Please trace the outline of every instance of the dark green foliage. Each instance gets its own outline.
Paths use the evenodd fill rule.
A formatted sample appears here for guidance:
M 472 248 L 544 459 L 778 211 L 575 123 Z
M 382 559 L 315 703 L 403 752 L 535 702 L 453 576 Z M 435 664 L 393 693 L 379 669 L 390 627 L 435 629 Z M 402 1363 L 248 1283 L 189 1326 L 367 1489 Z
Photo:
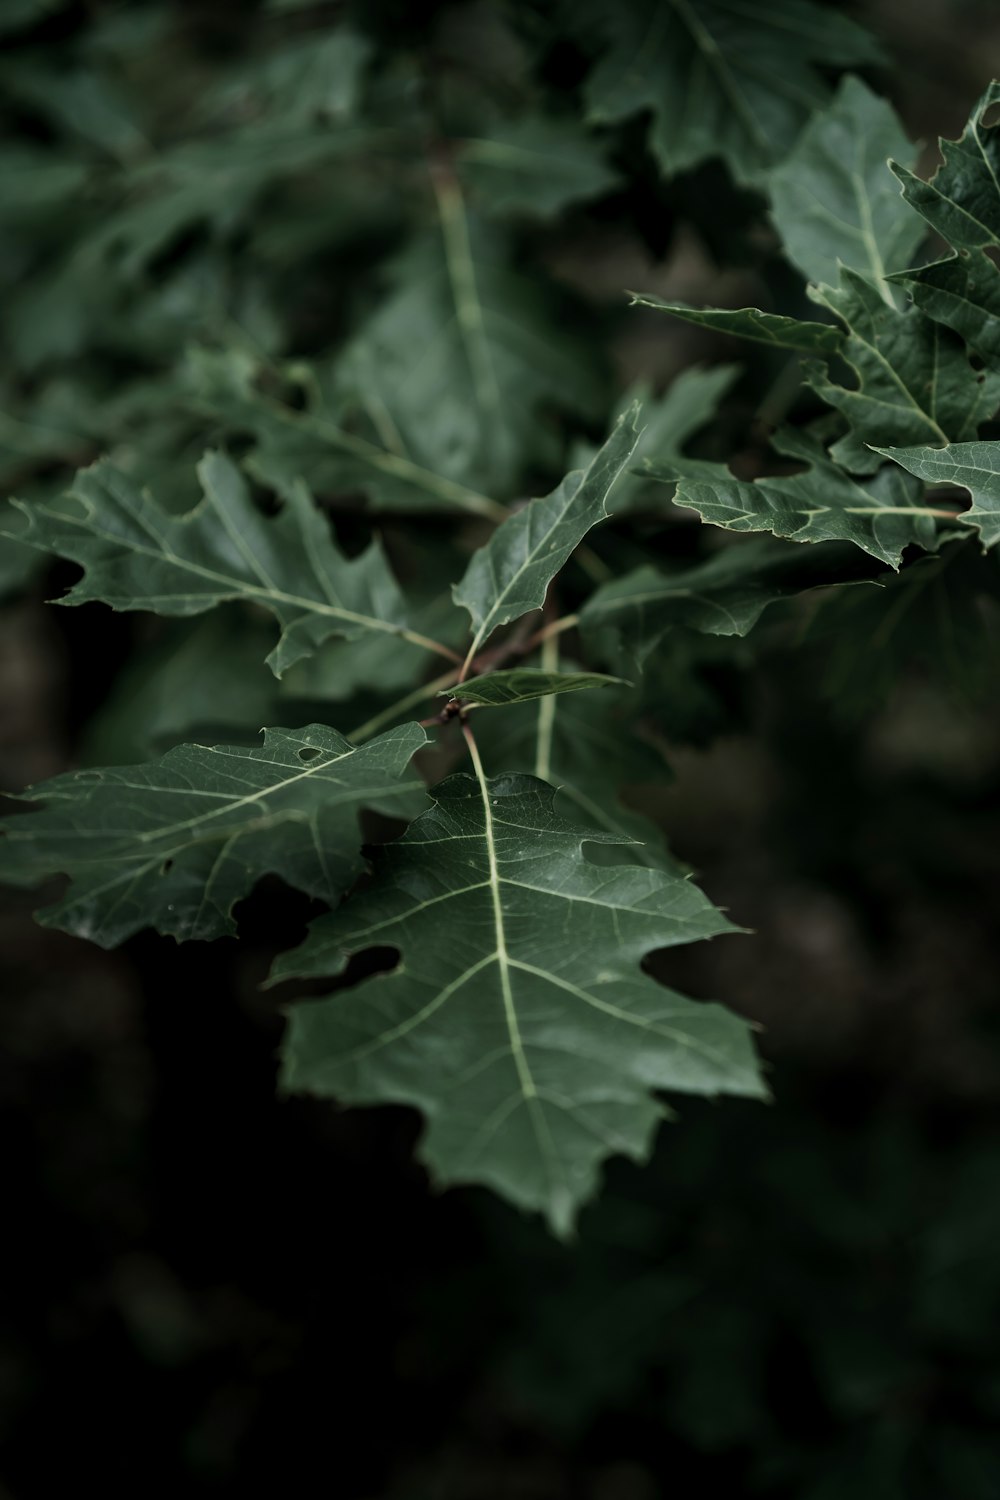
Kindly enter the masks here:
M 0 1099 L 12 1103 L 10 1348 L 0 1352 L 12 1496 L 58 1495 L 90 1470 L 109 1497 L 324 1489 L 350 1500 L 645 1500 L 710 1491 L 769 1500 L 993 1500 L 998 1491 L 996 871 L 1000 645 L 1000 85 L 985 86 L 989 36 L 963 73 L 946 47 L 897 69 L 887 7 L 825 0 L 368 0 L 262 0 L 236 7 L 167 0 L 11 0 L 2 10 L 0 493 L 0 754 L 13 799 L 0 850 L 14 916 L 4 922 Z M 958 78 L 979 102 L 927 181 L 921 154 L 939 99 L 914 108 L 923 78 Z M 956 32 L 989 7 L 948 6 Z
M 29 572 L 30 548 L 83 567 L 61 601 L 164 616 L 228 613 L 163 635 L 133 659 L 88 743 L 119 766 L 71 772 L 36 789 L 46 811 L 11 822 L 3 868 L 18 882 L 68 872 L 74 883 L 46 918 L 108 945 L 143 927 L 197 939 L 234 931 L 233 907 L 268 873 L 335 906 L 365 868 L 360 808 L 405 819 L 420 805 L 408 760 L 432 726 L 440 750 L 420 763 L 432 787 L 468 752 L 478 781 L 444 800 L 372 867 L 371 883 L 326 920 L 325 974 L 387 922 L 404 957 L 393 976 L 294 1015 L 285 1079 L 348 1099 L 418 1102 L 431 1122 L 423 1151 L 442 1181 L 487 1180 L 567 1232 L 607 1153 L 645 1154 L 658 1111 L 650 1087 L 762 1094 L 742 1023 L 624 978 L 615 965 L 673 941 L 676 903 L 709 914 L 682 930 L 695 938 L 728 928 L 621 792 L 664 775 L 657 720 L 702 738 L 709 642 L 758 634 L 813 640 L 826 589 L 888 640 L 879 619 L 973 529 L 987 546 L 1000 534 L 1000 471 L 988 430 L 1000 397 L 992 261 L 1000 220 L 988 91 L 931 185 L 884 158 L 914 159 L 892 108 L 843 67 L 875 64 L 883 54 L 862 26 L 818 2 L 632 4 L 539 14 L 526 4 L 416 14 L 397 36 L 379 11 L 271 6 L 211 20 L 168 5 L 103 12 L 85 24 L 60 8 L 13 18 L 16 60 L 4 65 L 11 121 L 30 126 L 7 156 L 10 283 L 4 477 L 21 495 L 5 512 L 8 588 Z M 715 310 L 640 292 L 635 303 L 758 345 L 789 390 L 787 352 L 808 354 L 800 409 L 735 472 L 725 440 L 732 369 L 682 370 L 663 395 L 615 388 L 606 327 L 557 272 L 576 227 L 642 190 L 651 169 L 668 201 L 674 177 L 716 157 L 771 210 L 788 261 L 808 278 L 821 321 L 805 317 L 799 288 L 786 309 Z M 543 885 L 501 877 L 493 808 L 511 808 L 516 839 L 504 862 L 565 869 L 558 899 L 581 910 L 527 924 L 515 962 L 544 989 L 519 997 L 510 975 L 501 886 L 528 890 L 541 912 Z M 570 994 L 624 1029 L 660 1026 L 659 1002 L 688 1020 L 722 1029 L 714 1072 L 595 1041 Z M 422 912 L 470 882 L 494 911 L 421 919 L 419 949 L 430 954 L 441 921 L 483 994 L 422 1029 L 457 984 L 448 954 L 411 976 L 400 900 Z M 498 1015 L 506 1029 L 493 1074 L 460 1099 L 440 1071 L 467 1075 Z M 553 784 L 584 821 L 558 850 L 550 793 L 519 775 Z M 683 509 L 720 530 L 774 533 L 747 545 L 701 531 L 677 549 Z M 371 1077 L 352 1073 L 350 1036 L 374 1030 L 380 1059 Z M 911 270 L 928 225 L 950 240 L 956 257 Z M 530 1047 L 561 1050 L 566 1063 L 542 1096 Z M 579 842 L 590 827 L 595 845 L 624 839 L 621 868 Z M 641 910 L 649 923 L 627 948 L 622 913 Z M 926 492 L 925 483 L 970 489 L 974 506 Z M 611 1004 L 592 995 L 587 978 L 625 986 Z M 231 737 L 226 749 L 182 742 L 191 731 Z M 558 83 L 559 47 L 577 59 L 577 78 Z M 386 1039 L 415 1033 L 405 1068 Z M 292 724 L 253 745 L 262 718 Z

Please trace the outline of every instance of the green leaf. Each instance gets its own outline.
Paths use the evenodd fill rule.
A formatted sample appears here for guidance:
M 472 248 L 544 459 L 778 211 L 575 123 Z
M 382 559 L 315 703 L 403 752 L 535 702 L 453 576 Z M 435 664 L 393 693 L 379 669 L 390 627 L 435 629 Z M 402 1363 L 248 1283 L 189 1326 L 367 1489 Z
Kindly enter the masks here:
M 223 421 L 231 433 L 250 433 L 256 441 L 244 464 L 252 475 L 287 499 L 303 480 L 319 496 L 336 496 L 357 491 L 366 494 L 375 509 L 424 512 L 437 510 L 464 512 L 502 521 L 507 510 L 494 500 L 427 468 L 388 444 L 392 429 L 379 431 L 373 419 L 359 432 L 353 419 L 359 404 L 363 415 L 367 402 L 377 415 L 378 403 L 361 382 L 356 403 L 349 395 L 332 401 L 309 366 L 299 362 L 280 372 L 304 393 L 306 405 L 301 411 L 261 391 L 254 382 L 261 368 L 246 352 L 195 350 L 188 362 L 188 380 L 199 409 Z
M 803 432 L 785 429 L 771 441 L 778 452 L 807 466 L 800 472 L 778 476 L 764 476 L 753 481 L 737 479 L 725 465 L 683 459 L 646 465 L 650 476 L 677 483 L 675 503 L 695 510 L 709 523 L 742 532 L 766 531 L 801 542 L 849 541 L 890 566 L 898 568 L 904 548 L 912 542 L 931 550 L 936 544 L 935 518 L 919 505 L 922 491 L 895 468 L 886 466 L 868 479 L 854 479 L 830 459 L 821 444 Z
M 1000 134 L 995 125 L 985 125 L 985 117 L 1000 99 L 1000 83 L 992 82 L 975 106 L 965 130 L 958 141 L 939 140 L 943 160 L 930 182 L 924 182 L 904 166 L 894 162 L 892 167 L 902 184 L 904 197 L 955 250 L 975 250 L 1000 247 L 1000 188 L 997 183 L 1000 170 Z
M 468 138 L 459 145 L 456 162 L 462 179 L 486 211 L 498 214 L 521 213 L 551 219 L 570 204 L 605 194 L 621 180 L 608 164 L 599 141 L 572 119 L 561 119 L 540 115 L 525 115 L 492 128 L 488 138 Z
M 813 588 L 871 575 L 870 564 L 863 573 L 847 550 L 832 543 L 804 550 L 764 539 L 726 548 L 704 562 L 668 572 L 646 566 L 600 587 L 581 611 L 580 628 L 589 653 L 622 668 L 643 663 L 668 632 L 679 627 L 712 635 L 745 636 L 769 605 Z
M 623 679 L 603 674 L 554 672 L 535 668 L 516 668 L 500 670 L 464 681 L 456 687 L 442 690 L 437 696 L 458 698 L 465 703 L 480 706 L 507 706 L 552 695 L 623 684 Z
M 470 661 L 494 629 L 542 605 L 548 585 L 589 530 L 607 516 L 607 497 L 616 480 L 630 461 L 639 434 L 637 405 L 619 418 L 614 430 L 584 471 L 572 471 L 549 496 L 535 500 L 509 518 L 473 556 L 462 580 L 453 589 L 454 601 L 469 611 L 475 635 L 468 656 Z
M 303 948 L 280 959 L 274 976 L 340 974 L 349 954 L 385 944 L 401 950 L 400 966 L 328 999 L 293 1008 L 281 1072 L 286 1088 L 336 1096 L 346 1103 L 404 1102 L 417 1106 L 429 1120 L 420 1153 L 439 1182 L 484 1182 L 525 1208 L 543 1211 L 557 1233 L 569 1232 L 578 1206 L 595 1190 L 599 1164 L 612 1151 L 643 1159 L 662 1111 L 651 1089 L 765 1097 L 746 1024 L 715 1005 L 692 1002 L 663 988 L 641 971 L 640 962 L 649 951 L 733 929 L 690 882 L 634 866 L 607 868 L 587 863 L 581 846 L 596 836 L 563 821 L 552 809 L 553 790 L 529 777 L 478 777 L 455 776 L 434 791 L 435 805 L 383 854 L 373 884 L 342 910 L 314 923 Z
M 615 858 L 675 873 L 687 873 L 665 849 L 662 829 L 621 800 L 621 791 L 667 781 L 670 775 L 661 749 L 649 735 L 638 716 L 638 694 L 632 689 L 611 686 L 598 695 L 583 694 L 540 699 L 537 704 L 514 705 L 500 715 L 489 715 L 476 721 L 476 738 L 492 771 L 522 772 L 527 768 L 559 790 L 557 806 L 567 806 L 572 816 L 622 841 Z
M 886 274 L 908 266 L 927 229 L 904 201 L 887 164 L 890 156 L 912 164 L 916 154 L 890 104 L 855 77 L 845 77 L 829 107 L 811 119 L 789 157 L 771 173 L 772 215 L 787 256 L 810 281 L 836 286 L 841 265 L 856 270 L 880 286 Z
M 665 174 L 673 176 L 711 158 L 722 156 L 738 182 L 754 183 L 787 154 L 813 111 L 825 105 L 830 93 L 820 69 L 876 62 L 881 55 L 871 36 L 846 18 L 808 0 L 768 0 L 767 4 L 747 4 L 745 0 L 640 0 L 625 7 L 604 0 L 581 8 L 605 41 L 600 59 L 584 85 L 591 119 L 601 122 L 622 120 L 644 109 L 653 111 L 648 143 Z
M 345 348 L 335 373 L 338 394 L 368 414 L 375 429 L 380 425 L 401 455 L 450 481 L 505 500 L 517 494 L 526 466 L 559 463 L 559 431 L 544 420 L 546 411 L 579 414 L 599 412 L 602 393 L 590 346 L 581 342 L 545 284 L 513 269 L 513 258 L 496 226 L 483 227 L 468 213 L 458 184 L 448 179 L 437 183 L 441 232 L 418 239 L 392 266 L 390 293 Z
M 147 926 L 180 939 L 208 939 L 236 932 L 231 910 L 263 874 L 273 873 L 314 897 L 335 903 L 363 870 L 357 814 L 364 807 L 396 816 L 412 816 L 423 804 L 423 786 L 408 762 L 426 740 L 418 725 L 396 728 L 358 749 L 323 724 L 297 730 L 265 729 L 262 747 L 182 745 L 151 764 L 73 772 L 31 788 L 29 796 L 46 804 L 42 811 L 8 820 L 0 847 L 0 879 L 27 886 L 57 872 L 72 879 L 66 896 L 40 913 L 39 920 L 109 948 Z
M 1000 398 L 1000 380 L 975 370 L 961 341 L 947 328 L 928 319 L 915 307 L 900 313 L 875 286 L 853 271 L 843 270 L 839 288 L 817 288 L 811 295 L 847 323 L 849 332 L 842 356 L 858 377 L 856 389 L 848 389 L 815 368 L 809 381 L 824 401 L 837 408 L 850 423 L 851 435 L 833 448 L 834 457 L 858 472 L 869 473 L 876 463 L 865 448 L 890 441 L 903 445 L 974 438 L 980 423 L 992 415 Z
M 992 547 L 1000 538 L 1000 443 L 993 440 L 952 444 L 944 448 L 922 447 L 895 447 L 875 450 L 927 483 L 959 485 L 969 491 L 973 501 L 972 507 L 955 516 L 957 520 L 979 530 L 984 547 Z
M 838 353 L 844 341 L 844 335 L 835 325 L 805 321 L 782 315 L 768 313 L 756 308 L 727 309 L 711 308 L 696 308 L 681 302 L 669 302 L 655 296 L 631 293 L 632 305 L 641 305 L 667 312 L 687 322 L 751 341 L 777 347 L 826 354 Z
M 277 518 L 267 519 L 254 507 L 239 469 L 223 454 L 209 452 L 197 467 L 205 499 L 181 517 L 169 514 L 128 477 L 104 461 L 78 473 L 69 494 L 79 508 L 74 515 L 45 506 L 21 506 L 30 523 L 17 539 L 81 563 L 86 573 L 61 602 L 78 604 L 97 599 L 119 610 L 147 610 L 166 615 L 196 615 L 226 600 L 241 599 L 263 605 L 277 617 L 283 633 L 268 659 L 276 675 L 332 635 L 353 639 L 369 631 L 405 635 L 403 600 L 377 541 L 359 557 L 348 562 L 335 546 L 326 521 L 300 485 Z
M 995 369 L 1000 366 L 1000 272 L 984 252 L 969 252 L 897 274 L 890 279 L 906 288 L 916 304 L 926 316 L 954 330 L 974 352 Z

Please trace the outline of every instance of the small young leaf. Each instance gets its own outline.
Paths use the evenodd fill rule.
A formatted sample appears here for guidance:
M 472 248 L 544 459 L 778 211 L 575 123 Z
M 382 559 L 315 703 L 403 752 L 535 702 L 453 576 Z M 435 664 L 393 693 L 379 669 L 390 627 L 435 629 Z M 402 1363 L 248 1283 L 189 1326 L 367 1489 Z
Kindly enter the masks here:
M 664 311 L 690 323 L 747 340 L 772 346 L 827 355 L 838 353 L 844 341 L 844 333 L 832 323 L 818 323 L 770 313 L 754 308 L 729 309 L 695 308 L 685 303 L 667 301 L 651 295 L 632 293 L 632 303 Z
M 29 523 L 17 538 L 41 550 L 74 559 L 86 571 L 61 602 L 75 605 L 97 599 L 119 610 L 147 610 L 166 615 L 196 615 L 226 600 L 242 599 L 262 605 L 276 615 L 283 632 L 268 660 L 276 675 L 332 635 L 355 638 L 370 630 L 398 636 L 405 631 L 403 600 L 377 541 L 350 562 L 338 552 L 326 521 L 300 485 L 277 518 L 268 520 L 253 504 L 240 472 L 224 454 L 208 453 L 197 467 L 205 499 L 187 514 L 172 516 L 131 479 L 104 461 L 78 473 L 70 492 L 77 511 L 21 505 Z
M 639 434 L 637 406 L 633 405 L 617 422 L 614 430 L 584 471 L 572 471 L 549 496 L 535 500 L 508 519 L 474 555 L 462 580 L 452 588 L 455 603 L 467 609 L 473 622 L 474 638 L 468 657 L 472 658 L 494 629 L 542 605 L 549 583 L 588 531 L 607 516 L 606 500 L 613 484 L 629 463 Z
M 459 686 L 441 691 L 438 696 L 459 698 L 466 703 L 479 706 L 496 706 L 517 704 L 546 696 L 614 685 L 630 685 L 618 677 L 592 673 L 570 673 L 552 672 L 535 668 L 517 668 L 501 670 L 463 681 Z
M 327 999 L 295 1006 L 284 1050 L 283 1079 L 286 1088 L 333 1095 L 347 1103 L 407 1102 L 429 1118 L 420 1153 L 440 1182 L 485 1182 L 524 1208 L 542 1210 L 557 1233 L 569 1232 L 578 1206 L 594 1191 L 599 1163 L 613 1151 L 642 1159 L 662 1112 L 650 1090 L 765 1097 L 746 1023 L 717 1006 L 692 1002 L 661 987 L 639 968 L 649 950 L 735 930 L 689 881 L 633 866 L 609 868 L 587 863 L 581 846 L 599 836 L 566 823 L 553 812 L 554 790 L 524 775 L 488 781 L 455 775 L 434 791 L 434 804 L 382 857 L 373 884 L 341 910 L 315 922 L 303 947 L 279 960 L 274 976 L 340 974 L 348 956 L 376 944 L 400 948 L 401 966 Z
M 335 904 L 363 869 L 357 813 L 364 807 L 396 816 L 412 817 L 424 803 L 423 785 L 408 763 L 427 739 L 419 726 L 408 723 L 358 748 L 322 724 L 298 730 L 268 729 L 260 747 L 182 745 L 151 764 L 68 773 L 33 788 L 28 795 L 46 804 L 41 812 L 8 819 L 0 846 L 0 880 L 27 886 L 58 872 L 72 877 L 66 896 L 40 914 L 39 920 L 110 948 L 146 926 L 179 939 L 209 939 L 235 932 L 232 909 L 262 875 L 273 872 L 312 896 Z
M 888 279 L 906 287 L 917 306 L 928 317 L 951 328 L 994 370 L 1000 367 L 1000 271 L 984 252 L 972 251 L 897 274 Z

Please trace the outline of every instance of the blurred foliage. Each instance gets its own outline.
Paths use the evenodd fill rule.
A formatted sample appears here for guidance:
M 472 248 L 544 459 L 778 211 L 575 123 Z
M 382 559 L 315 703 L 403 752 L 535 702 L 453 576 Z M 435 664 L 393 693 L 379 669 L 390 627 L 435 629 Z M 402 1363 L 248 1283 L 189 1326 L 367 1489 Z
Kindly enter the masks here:
M 996 567 L 972 542 L 952 541 L 891 576 L 772 605 L 745 641 L 672 630 L 636 693 L 615 692 L 599 724 L 568 699 L 555 749 L 597 811 L 694 865 L 756 943 L 654 967 L 759 1018 L 778 1108 L 688 1106 L 683 1152 L 663 1133 L 647 1170 L 617 1164 L 569 1249 L 479 1191 L 432 1196 L 410 1160 L 416 1117 L 273 1101 L 276 1006 L 256 990 L 274 951 L 298 939 L 311 906 L 267 883 L 241 909 L 244 950 L 137 937 L 113 958 L 31 928 L 22 902 L 4 917 L 6 1006 L 0 1096 L 12 1150 L 0 1482 L 18 1500 L 47 1496 L 91 1473 L 109 1495 L 209 1495 L 324 1483 L 357 1500 L 642 1500 L 707 1484 L 772 1500 L 991 1500 L 1000 1493 L 999 1263 L 995 875 L 1000 753 Z M 55 504 L 71 470 L 105 453 L 174 511 L 196 499 L 195 463 L 206 445 L 225 445 L 256 483 L 283 493 L 304 473 L 354 558 L 378 520 L 393 567 L 440 640 L 454 624 L 439 602 L 496 503 L 537 493 L 593 447 L 634 390 L 650 395 L 656 446 L 759 472 L 771 426 L 816 417 L 794 359 L 628 309 L 621 289 L 639 282 L 665 299 L 755 304 L 803 319 L 816 314 L 774 237 L 759 136 L 711 133 L 719 99 L 704 87 L 686 140 L 671 112 L 669 28 L 619 87 L 612 71 L 658 6 L 473 3 L 95 3 L 11 0 L 0 8 L 3 98 L 0 479 L 4 490 Z M 262 613 L 236 604 L 196 621 L 104 616 L 93 604 L 41 626 L 33 601 L 73 580 L 5 542 L 4 743 L 17 773 L 150 758 L 189 738 L 253 744 L 263 723 L 354 725 L 386 707 L 374 670 L 332 641 L 277 682 L 261 664 L 277 635 Z M 1000 54 L 991 6 L 788 3 L 770 10 L 815 21 L 806 97 L 781 98 L 784 56 L 760 26 L 766 152 L 787 157 L 847 63 L 906 102 L 910 136 L 935 134 L 930 96 L 958 128 Z M 679 570 L 713 565 L 713 534 L 671 509 L 668 490 L 631 475 L 610 522 L 564 576 L 565 606 L 576 609 L 605 578 L 658 562 Z M 485 398 L 443 326 L 444 268 L 463 226 L 489 297 L 486 333 L 503 386 L 505 424 L 473 422 Z M 498 770 L 520 754 L 523 708 L 482 731 Z M 632 724 L 621 789 L 601 777 L 610 739 Z M 719 2 L 705 16 L 734 18 L 738 62 L 754 74 L 757 55 L 740 41 L 748 7 Z

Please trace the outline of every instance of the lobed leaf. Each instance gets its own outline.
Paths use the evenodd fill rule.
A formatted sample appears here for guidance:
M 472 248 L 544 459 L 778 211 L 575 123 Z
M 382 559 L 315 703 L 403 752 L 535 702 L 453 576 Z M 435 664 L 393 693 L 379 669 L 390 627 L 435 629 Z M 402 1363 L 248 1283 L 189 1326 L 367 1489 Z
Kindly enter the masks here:
M 676 873 L 687 873 L 665 848 L 662 829 L 621 799 L 621 791 L 667 780 L 670 775 L 662 752 L 639 718 L 637 692 L 624 687 L 608 687 L 602 693 L 546 697 L 533 704 L 513 705 L 500 715 L 488 715 L 476 722 L 476 738 L 492 771 L 522 772 L 527 768 L 559 790 L 558 806 L 568 806 L 573 817 L 621 841 L 617 859 Z
M 601 0 L 581 8 L 603 41 L 600 58 L 584 85 L 591 118 L 601 122 L 625 119 L 644 109 L 652 111 L 648 142 L 664 173 L 671 176 L 714 157 L 723 157 L 737 182 L 754 183 L 787 154 L 814 110 L 824 105 L 830 94 L 821 69 L 878 62 L 880 52 L 872 37 L 850 20 L 808 0 L 775 0 L 747 5 L 746 0 L 644 0 L 624 7 Z
M 1000 367 L 1000 272 L 984 252 L 968 252 L 915 269 L 897 273 L 890 279 L 905 287 L 918 307 L 928 317 L 956 332 L 979 357 L 995 370 Z
M 928 183 L 897 162 L 890 164 L 902 184 L 904 197 L 944 239 L 956 249 L 969 251 L 1000 247 L 1000 134 L 995 125 L 986 123 L 986 117 L 1000 100 L 1000 83 L 992 82 L 975 105 L 965 130 L 957 141 L 939 140 L 943 161 Z
M 707 522 L 740 532 L 765 531 L 800 542 L 850 541 L 884 563 L 898 568 L 905 547 L 914 543 L 930 550 L 936 545 L 935 517 L 920 503 L 921 487 L 908 481 L 898 468 L 884 467 L 869 478 L 853 478 L 830 458 L 822 444 L 804 432 L 785 429 L 772 440 L 778 452 L 805 465 L 800 472 L 776 476 L 764 476 L 752 481 L 738 479 L 725 465 L 682 459 L 646 464 L 649 476 L 677 483 L 675 503 L 695 510 Z
M 319 496 L 336 496 L 358 491 L 367 496 L 374 509 L 412 512 L 455 511 L 501 520 L 507 512 L 495 500 L 428 468 L 386 443 L 387 434 L 366 418 L 367 405 L 378 407 L 363 381 L 355 377 L 354 388 L 335 400 L 317 378 L 315 370 L 299 361 L 282 372 L 304 397 L 302 410 L 263 392 L 255 382 L 258 363 L 243 351 L 195 350 L 188 359 L 188 380 L 199 409 L 224 422 L 231 433 L 248 433 L 255 440 L 244 466 L 255 477 L 287 499 L 303 481 Z M 363 420 L 360 426 L 354 419 L 360 411 Z
M 874 285 L 859 274 L 845 269 L 838 288 L 816 288 L 814 298 L 842 318 L 849 331 L 842 355 L 857 375 L 857 387 L 849 389 L 816 368 L 809 381 L 821 397 L 843 414 L 851 426 L 850 436 L 832 449 L 834 456 L 857 472 L 869 473 L 877 464 L 865 447 L 891 441 L 903 445 L 974 438 L 980 423 L 992 415 L 1000 398 L 1000 379 L 973 368 L 964 345 L 949 329 L 928 319 L 916 307 L 901 313 Z
M 314 923 L 302 948 L 280 959 L 273 976 L 340 974 L 349 954 L 388 944 L 403 954 L 399 967 L 322 1001 L 297 1005 L 292 1013 L 281 1069 L 285 1088 L 333 1095 L 347 1103 L 405 1102 L 420 1108 L 429 1122 L 420 1153 L 440 1182 L 484 1182 L 524 1208 L 542 1210 L 557 1233 L 568 1233 L 578 1207 L 595 1189 L 599 1163 L 613 1151 L 643 1159 L 662 1111 L 651 1090 L 765 1097 L 746 1023 L 716 1006 L 693 1002 L 664 989 L 641 971 L 640 962 L 649 950 L 734 930 L 689 881 L 633 866 L 604 868 L 586 862 L 581 846 L 596 835 L 565 822 L 552 810 L 553 790 L 526 776 L 486 780 L 455 776 L 434 790 L 434 806 L 383 854 L 373 884 L 343 909 Z
M 700 564 L 667 572 L 648 565 L 600 587 L 581 611 L 580 628 L 589 652 L 596 658 L 614 663 L 619 668 L 640 667 L 671 629 L 683 628 L 714 635 L 745 636 L 770 605 L 810 589 L 866 576 L 843 547 L 831 542 L 803 550 L 763 539 L 725 548 Z
M 992 547 L 1000 538 L 1000 443 L 992 440 L 951 444 L 943 448 L 924 447 L 888 448 L 875 450 L 927 483 L 957 485 L 967 489 L 973 500 L 972 507 L 955 516 L 958 521 L 978 529 L 985 548 Z
M 310 895 L 335 904 L 363 870 L 358 812 L 364 807 L 399 817 L 413 816 L 424 803 L 423 785 L 408 763 L 427 738 L 416 724 L 403 725 L 358 748 L 324 725 L 297 730 L 267 729 L 261 747 L 182 745 L 150 764 L 67 773 L 29 790 L 28 796 L 45 804 L 42 811 L 8 820 L 0 847 L 0 879 L 27 886 L 58 872 L 71 876 L 66 896 L 39 913 L 39 920 L 110 948 L 146 926 L 181 939 L 209 939 L 236 932 L 231 910 L 263 874 L 274 873 Z
M 355 639 L 370 631 L 399 636 L 404 629 L 404 601 L 377 540 L 359 557 L 349 561 L 338 551 L 325 520 L 301 484 L 290 491 L 285 508 L 272 520 L 256 510 L 239 470 L 224 454 L 208 452 L 197 467 L 205 498 L 192 510 L 178 517 L 169 513 L 131 479 L 104 460 L 78 473 L 69 493 L 75 511 L 19 504 L 29 524 L 16 534 L 19 541 L 80 563 L 86 571 L 61 602 L 75 605 L 97 599 L 118 610 L 147 610 L 166 615 L 194 615 L 227 600 L 245 600 L 265 606 L 282 626 L 279 642 L 267 658 L 276 675 L 331 636 Z

